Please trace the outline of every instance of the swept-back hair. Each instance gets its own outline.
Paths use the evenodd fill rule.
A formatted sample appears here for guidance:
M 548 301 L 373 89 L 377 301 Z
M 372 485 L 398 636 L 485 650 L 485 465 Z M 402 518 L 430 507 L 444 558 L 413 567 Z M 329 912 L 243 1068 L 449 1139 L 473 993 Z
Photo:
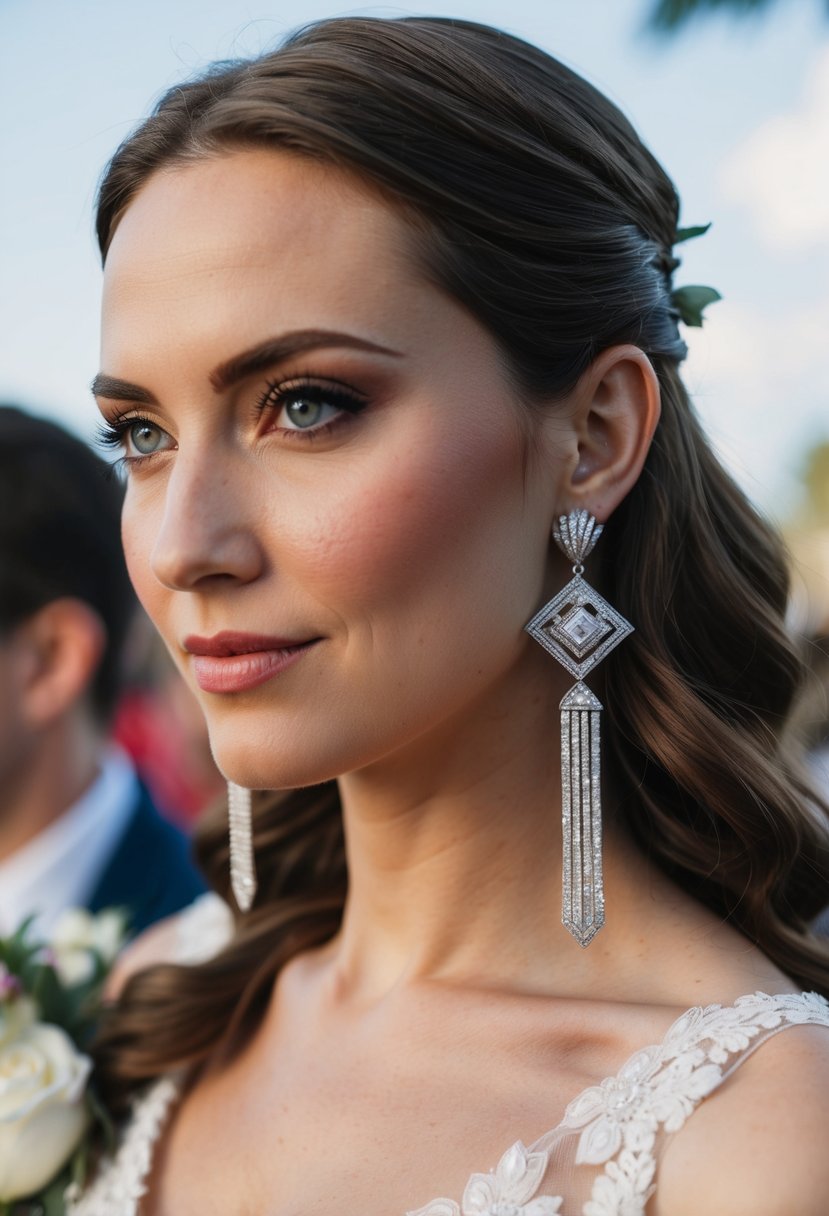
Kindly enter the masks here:
M 554 407 L 601 351 L 617 343 L 634 343 L 650 357 L 659 379 L 663 413 L 642 476 L 605 528 L 602 588 L 637 630 L 605 664 L 608 750 L 621 800 L 618 813 L 643 851 L 683 888 L 730 921 L 797 982 L 829 993 L 829 954 L 806 926 L 827 899 L 826 811 L 803 778 L 786 724 L 801 677 L 801 663 L 784 627 L 789 578 L 782 545 L 713 456 L 677 372 L 685 352 L 670 294 L 679 199 L 670 180 L 619 110 L 578 75 L 544 52 L 494 29 L 453 19 L 333 19 L 309 26 L 257 60 L 216 65 L 200 78 L 171 90 L 113 158 L 100 189 L 97 232 L 104 258 L 121 214 L 157 170 L 247 147 L 286 151 L 346 170 L 379 191 L 410 220 L 421 267 L 488 330 L 528 402 Z M 340 924 L 347 883 L 339 799 L 333 784 L 256 800 L 255 832 L 260 894 L 229 947 L 214 960 L 194 968 L 156 967 L 134 977 L 99 1039 L 98 1057 L 112 1095 L 172 1065 L 198 1061 L 263 1007 L 277 972 L 295 953 L 331 938 Z M 229 893 L 224 816 L 202 832 L 202 860 L 217 891 Z

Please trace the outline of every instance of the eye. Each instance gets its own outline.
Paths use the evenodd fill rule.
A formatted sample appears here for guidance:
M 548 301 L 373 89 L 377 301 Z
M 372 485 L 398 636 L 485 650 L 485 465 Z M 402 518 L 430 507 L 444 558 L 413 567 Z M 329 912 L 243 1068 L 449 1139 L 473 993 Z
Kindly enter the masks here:
M 125 466 L 136 465 L 145 459 L 167 450 L 174 446 L 173 441 L 169 434 L 159 426 L 148 419 L 131 415 L 133 416 L 117 417 L 102 424 L 98 431 L 97 440 L 102 446 L 122 451 L 121 461 Z
M 341 411 L 341 407 L 329 402 L 314 400 L 306 393 L 297 393 L 295 398 L 286 402 L 283 406 L 277 421 L 291 429 L 307 430 L 329 421 Z
M 124 437 L 128 448 L 131 447 L 136 455 L 143 456 L 150 455 L 161 449 L 166 433 L 159 427 L 146 420 L 137 420 L 128 426 Z M 127 455 L 134 454 L 128 450 Z
M 309 435 L 327 430 L 343 420 L 343 415 L 356 415 L 368 404 L 356 391 L 342 384 L 323 383 L 304 378 L 287 382 L 276 382 L 269 384 L 259 403 L 258 409 L 269 412 L 273 420 L 272 429 L 286 434 L 303 432 Z

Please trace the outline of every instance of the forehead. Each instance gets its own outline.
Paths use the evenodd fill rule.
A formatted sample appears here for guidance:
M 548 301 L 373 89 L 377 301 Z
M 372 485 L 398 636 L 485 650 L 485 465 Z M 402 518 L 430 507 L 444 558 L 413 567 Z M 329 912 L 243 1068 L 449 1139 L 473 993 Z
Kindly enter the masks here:
M 379 311 L 387 311 L 391 294 L 401 323 L 407 325 L 424 305 L 425 282 L 420 279 L 410 253 L 410 231 L 402 214 L 354 175 L 292 154 L 265 150 L 243 150 L 158 171 L 145 183 L 120 220 L 108 253 L 104 277 L 103 332 L 104 359 L 107 367 L 173 324 L 214 337 L 231 327 L 234 344 L 260 339 L 263 308 L 271 325 L 288 328 L 342 324 L 344 310 L 355 325 L 370 326 Z

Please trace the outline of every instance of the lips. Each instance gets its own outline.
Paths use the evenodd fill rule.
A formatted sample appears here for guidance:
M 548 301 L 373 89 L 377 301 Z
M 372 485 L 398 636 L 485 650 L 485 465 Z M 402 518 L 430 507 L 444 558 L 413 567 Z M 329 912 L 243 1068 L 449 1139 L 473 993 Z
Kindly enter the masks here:
M 192 635 L 184 639 L 183 648 L 193 656 L 192 666 L 195 679 L 202 691 L 218 693 L 241 692 L 255 687 L 273 678 L 295 663 L 320 639 L 314 638 L 303 641 L 259 635 L 225 631 L 209 638 Z
M 190 634 L 184 641 L 183 647 L 186 651 L 194 655 L 216 657 L 229 657 L 265 651 L 289 649 L 307 644 L 307 640 L 290 639 L 230 631 L 223 631 L 209 639 Z

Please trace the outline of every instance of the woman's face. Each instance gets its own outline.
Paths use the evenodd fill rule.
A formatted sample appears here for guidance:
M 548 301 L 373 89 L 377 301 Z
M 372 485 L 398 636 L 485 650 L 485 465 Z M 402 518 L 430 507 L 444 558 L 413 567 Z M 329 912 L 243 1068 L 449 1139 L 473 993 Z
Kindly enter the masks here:
M 561 454 L 536 458 L 526 407 L 518 400 L 487 331 L 422 276 L 410 251 L 410 231 L 403 216 L 353 177 L 288 154 L 245 150 L 154 174 L 130 205 L 117 229 L 106 265 L 99 406 L 122 436 L 129 472 L 123 529 L 128 564 L 137 593 L 204 709 L 217 762 L 228 777 L 252 788 L 304 785 L 373 764 L 435 732 L 499 687 L 533 644 L 521 630 L 540 602 Z

